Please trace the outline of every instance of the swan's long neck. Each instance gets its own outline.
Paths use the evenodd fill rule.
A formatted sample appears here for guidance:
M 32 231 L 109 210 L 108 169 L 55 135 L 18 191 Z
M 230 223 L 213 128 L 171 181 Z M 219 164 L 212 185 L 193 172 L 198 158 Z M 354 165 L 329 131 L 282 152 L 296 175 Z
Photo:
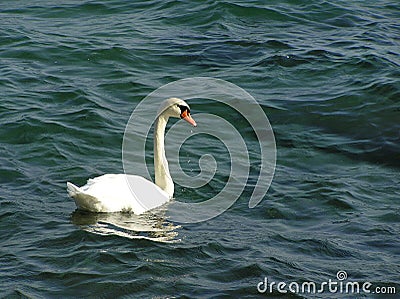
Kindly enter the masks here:
M 165 154 L 164 140 L 165 130 L 168 121 L 168 117 L 167 117 L 162 114 L 156 120 L 154 135 L 154 156 L 155 178 L 155 184 L 168 193 L 171 198 L 172 198 L 174 191 L 174 184 L 169 172 L 168 163 Z

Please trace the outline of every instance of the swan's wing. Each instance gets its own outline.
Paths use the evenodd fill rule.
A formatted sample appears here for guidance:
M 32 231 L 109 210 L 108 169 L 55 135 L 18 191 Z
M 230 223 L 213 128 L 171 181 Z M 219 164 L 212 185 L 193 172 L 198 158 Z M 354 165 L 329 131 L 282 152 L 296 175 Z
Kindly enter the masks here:
M 133 194 L 137 200 L 144 209 L 146 211 L 160 206 L 165 203 L 169 201 L 169 195 L 164 191 L 152 182 L 142 177 L 134 175 L 125 175 L 126 179 L 128 183 L 130 190 Z

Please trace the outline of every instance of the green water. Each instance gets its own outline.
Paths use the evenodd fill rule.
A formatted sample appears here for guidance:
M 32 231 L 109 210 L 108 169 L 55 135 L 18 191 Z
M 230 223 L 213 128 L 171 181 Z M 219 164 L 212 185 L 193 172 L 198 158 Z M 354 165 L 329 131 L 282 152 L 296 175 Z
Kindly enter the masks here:
M 279 292 L 259 294 L 257 284 L 267 276 L 269 281 L 297 282 L 334 280 L 338 271 L 347 271 L 348 281 L 371 282 L 372 288 L 394 286 L 400 293 L 399 225 L 400 219 L 400 117 L 399 51 L 400 11 L 397 1 L 180 1 L 5 1 L 0 3 L 0 225 L 0 295 L 6 298 L 130 297 L 135 298 L 229 298 L 282 297 Z M 192 113 L 212 113 L 225 118 L 236 127 L 246 141 L 251 159 L 250 177 L 238 201 L 225 213 L 209 221 L 188 225 L 171 222 L 157 214 L 147 218 L 130 215 L 100 215 L 75 212 L 74 202 L 67 196 L 65 182 L 70 181 L 82 186 L 88 178 L 108 173 L 122 173 L 121 148 L 125 126 L 136 105 L 149 93 L 163 85 L 179 79 L 198 76 L 220 78 L 238 85 L 254 96 L 270 120 L 276 138 L 277 160 L 275 175 L 268 193 L 256 208 L 248 209 L 248 202 L 259 174 L 259 145 L 246 121 L 229 107 L 204 99 L 190 101 Z M 175 186 L 175 198 L 195 202 L 207 200 L 222 190 L 229 175 L 226 148 L 214 138 L 200 135 L 184 143 L 181 163 L 187 172 L 199 173 L 198 159 L 206 152 L 220 162 L 216 177 L 205 186 L 194 189 Z M 388 298 L 375 293 L 345 294 L 324 292 L 319 294 L 285 294 L 283 298 Z M 145 157 L 151 162 L 150 150 Z

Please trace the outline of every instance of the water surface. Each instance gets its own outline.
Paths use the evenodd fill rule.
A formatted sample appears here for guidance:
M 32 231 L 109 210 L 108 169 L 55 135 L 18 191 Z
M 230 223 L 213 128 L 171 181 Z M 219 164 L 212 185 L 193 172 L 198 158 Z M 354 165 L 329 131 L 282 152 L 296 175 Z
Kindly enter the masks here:
M 272 281 L 320 282 L 335 278 L 339 270 L 346 271 L 350 280 L 369 281 L 374 286 L 395 286 L 399 293 L 400 149 L 399 59 L 400 13 L 397 1 L 271 1 L 266 4 L 262 1 L 64 1 L 9 1 L 0 4 L 0 152 L 0 224 L 0 290 L 3 297 L 55 298 L 60 297 L 128 297 L 253 298 L 279 295 L 257 293 L 257 284 L 266 277 Z M 150 92 L 167 83 L 194 75 L 221 78 L 242 87 L 254 96 L 268 116 L 275 133 L 278 154 L 275 176 L 267 196 L 255 209 L 248 209 L 248 201 L 257 179 L 259 145 L 245 120 L 222 105 L 199 99 L 191 102 L 192 113 L 214 113 L 234 123 L 246 141 L 253 161 L 248 185 L 232 208 L 220 216 L 204 223 L 180 225 L 162 217 L 162 212 L 147 218 L 124 215 L 93 215 L 76 212 L 74 204 L 67 196 L 65 184 L 67 180 L 82 186 L 90 176 L 122 172 L 121 145 L 125 126 L 134 107 Z M 226 161 L 227 153 L 222 144 L 205 135 L 184 144 L 183 167 L 188 171 L 199 171 L 197 159 L 205 153 L 213 154 L 217 161 Z M 221 165 L 221 172 L 206 186 L 193 190 L 176 186 L 176 197 L 188 201 L 205 201 L 224 187 L 227 173 Z M 343 298 L 341 294 L 323 293 L 314 297 Z M 311 298 L 310 293 L 284 297 Z M 377 294 L 362 294 L 357 297 L 373 297 Z

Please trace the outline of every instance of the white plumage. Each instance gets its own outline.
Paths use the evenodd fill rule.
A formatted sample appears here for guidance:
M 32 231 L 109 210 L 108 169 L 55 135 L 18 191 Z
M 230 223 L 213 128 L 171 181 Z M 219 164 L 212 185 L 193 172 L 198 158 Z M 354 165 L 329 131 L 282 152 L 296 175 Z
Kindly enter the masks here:
M 136 214 L 140 214 L 151 209 L 159 206 L 167 202 L 170 198 L 168 194 L 156 185 L 142 177 L 134 175 L 116 174 L 106 174 L 93 179 L 89 179 L 86 185 L 82 187 L 78 187 L 68 181 L 67 188 L 69 194 L 74 200 L 78 209 L 94 212 L 132 212 Z

